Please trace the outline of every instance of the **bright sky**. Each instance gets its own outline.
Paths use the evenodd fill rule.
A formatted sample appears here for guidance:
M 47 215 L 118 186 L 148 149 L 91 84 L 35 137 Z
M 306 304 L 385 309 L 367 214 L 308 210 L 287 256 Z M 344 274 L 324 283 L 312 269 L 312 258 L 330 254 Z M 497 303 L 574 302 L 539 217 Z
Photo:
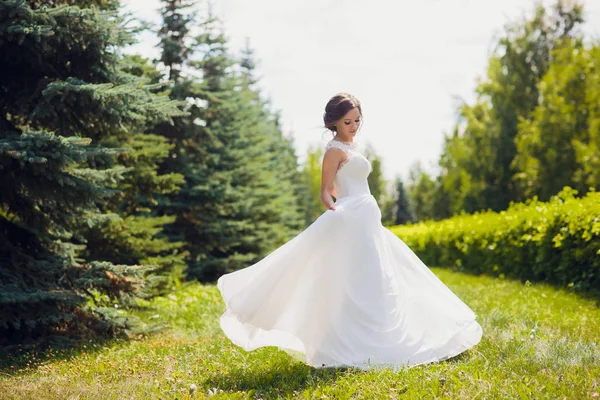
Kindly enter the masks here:
M 472 103 L 477 80 L 485 75 L 494 37 L 502 36 L 504 25 L 526 13 L 531 14 L 534 2 L 527 0 L 369 0 L 221 0 L 214 2 L 215 12 L 222 20 L 232 51 L 238 51 L 248 38 L 257 58 L 261 89 L 276 109 L 281 111 L 284 132 L 294 137 L 297 154 L 302 162 L 308 146 L 325 144 L 331 137 L 321 126 L 325 103 L 338 92 L 350 92 L 362 102 L 364 123 L 357 139 L 362 148 L 368 141 L 382 158 L 385 178 L 390 179 L 397 175 L 407 178 L 409 168 L 416 160 L 433 172 L 442 149 L 444 133 L 452 131 L 459 99 Z M 160 0 L 124 0 L 123 4 L 136 16 L 160 24 Z M 586 22 L 584 30 L 587 37 L 600 40 L 600 0 L 586 0 Z M 130 50 L 148 57 L 157 57 L 156 36 L 149 33 L 140 36 L 140 42 Z M 555 2 L 542 1 L 547 5 Z

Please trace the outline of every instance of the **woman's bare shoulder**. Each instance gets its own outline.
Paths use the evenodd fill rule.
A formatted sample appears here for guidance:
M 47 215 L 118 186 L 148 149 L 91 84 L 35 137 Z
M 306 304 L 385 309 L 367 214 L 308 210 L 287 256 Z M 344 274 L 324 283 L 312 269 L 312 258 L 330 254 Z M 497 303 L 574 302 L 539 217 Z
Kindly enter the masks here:
M 323 160 L 326 161 L 332 160 L 333 161 L 338 161 L 343 158 L 345 157 L 345 152 L 341 149 L 340 148 L 331 146 L 332 147 L 326 147 L 325 150 Z

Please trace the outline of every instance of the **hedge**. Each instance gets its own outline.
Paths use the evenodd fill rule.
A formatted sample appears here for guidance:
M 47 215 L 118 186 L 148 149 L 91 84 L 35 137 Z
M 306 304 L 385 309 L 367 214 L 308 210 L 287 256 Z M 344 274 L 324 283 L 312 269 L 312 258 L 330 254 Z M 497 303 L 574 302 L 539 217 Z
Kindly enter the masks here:
M 566 186 L 560 193 L 547 202 L 541 202 L 534 198 L 522 203 L 512 203 L 508 209 L 499 213 L 490 211 L 462 215 L 438 222 L 429 221 L 416 224 L 390 227 L 391 231 L 403 240 L 427 265 L 448 266 L 464 272 L 533 281 L 542 281 L 565 287 L 571 287 L 579 291 L 600 293 L 600 193 L 592 191 L 582 198 L 576 198 L 577 191 Z

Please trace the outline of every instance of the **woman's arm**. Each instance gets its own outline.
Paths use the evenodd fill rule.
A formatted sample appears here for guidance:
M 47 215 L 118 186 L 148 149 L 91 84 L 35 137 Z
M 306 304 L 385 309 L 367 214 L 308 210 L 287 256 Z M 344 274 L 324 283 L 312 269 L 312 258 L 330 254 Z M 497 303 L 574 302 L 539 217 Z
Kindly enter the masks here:
M 333 183 L 338 167 L 344 157 L 344 153 L 341 149 L 333 148 L 327 151 L 324 156 L 322 166 L 322 171 L 321 190 L 320 199 L 326 208 L 332 210 L 336 210 L 331 195 L 335 196 L 335 188 Z

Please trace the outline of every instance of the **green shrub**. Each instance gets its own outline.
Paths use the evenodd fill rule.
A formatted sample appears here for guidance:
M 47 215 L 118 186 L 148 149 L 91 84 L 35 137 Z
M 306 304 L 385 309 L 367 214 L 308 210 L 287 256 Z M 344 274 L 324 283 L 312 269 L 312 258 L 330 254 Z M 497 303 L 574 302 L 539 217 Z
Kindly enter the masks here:
M 600 292 L 600 193 L 592 191 L 582 198 L 576 198 L 577 191 L 566 187 L 548 202 L 541 202 L 534 198 L 524 203 L 512 203 L 508 210 L 497 213 L 489 211 L 467 215 L 462 215 L 438 222 L 427 222 L 389 228 L 400 238 L 428 265 L 453 266 L 460 271 L 533 281 L 545 281 L 556 285 L 573 287 L 579 291 Z

